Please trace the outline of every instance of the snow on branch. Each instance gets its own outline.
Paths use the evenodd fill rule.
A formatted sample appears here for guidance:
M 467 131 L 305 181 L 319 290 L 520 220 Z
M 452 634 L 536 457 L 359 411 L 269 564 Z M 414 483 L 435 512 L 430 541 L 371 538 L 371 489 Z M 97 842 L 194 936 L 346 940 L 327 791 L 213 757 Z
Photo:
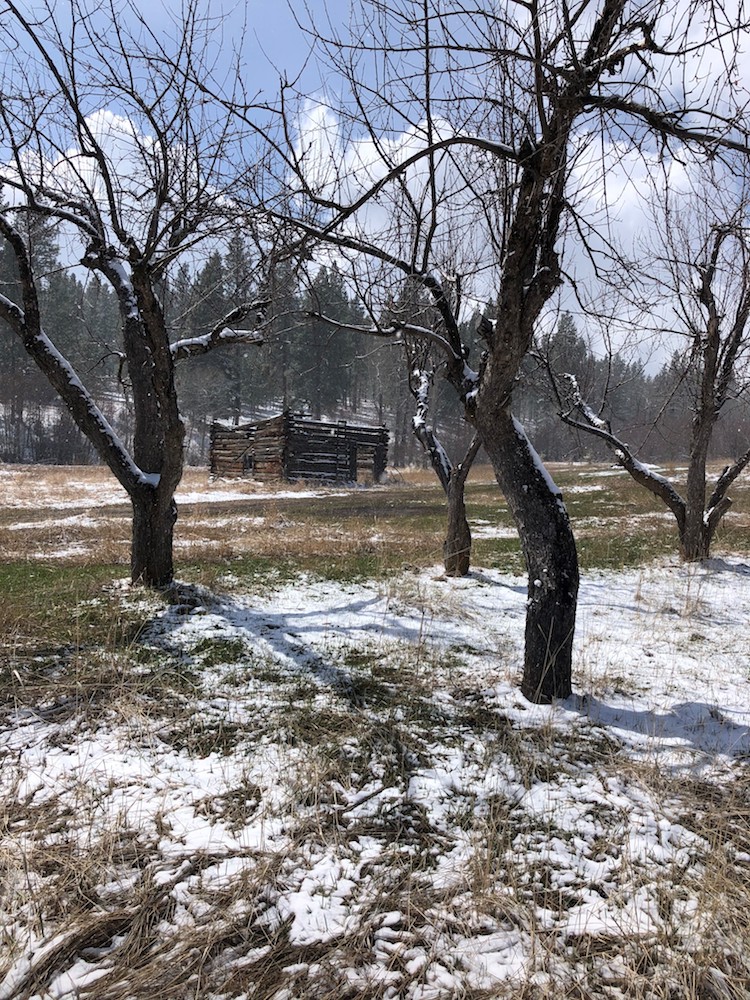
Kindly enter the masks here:
M 568 387 L 568 394 L 573 406 L 579 410 L 585 419 L 591 426 L 608 431 L 610 427 L 605 420 L 601 419 L 585 401 L 582 396 L 576 376 L 571 373 L 562 373 L 557 377 L 564 381 Z
M 416 412 L 412 422 L 415 431 L 426 424 L 426 419 L 428 411 L 429 399 L 429 392 L 432 381 L 432 374 L 424 370 L 415 369 L 412 373 L 412 378 L 414 387 L 413 392 L 416 402 Z
M 367 327 L 353 324 L 343 323 L 316 311 L 307 311 L 305 314 L 308 318 L 325 323 L 337 329 L 383 338 L 404 336 L 427 340 L 435 344 L 453 361 L 462 362 L 463 360 L 456 352 L 445 337 L 429 328 L 409 323 L 391 322 L 384 326 L 375 325 Z
M 47 377 L 69 410 L 76 423 L 92 442 L 100 456 L 106 461 L 123 487 L 130 493 L 138 487 L 153 487 L 157 484 L 154 475 L 147 475 L 136 465 L 122 441 L 102 412 L 70 363 L 61 353 L 42 329 L 29 330 L 26 325 L 26 316 L 24 310 L 0 293 L 0 317 L 6 320 L 22 340 L 27 351 Z
M 515 417 L 511 417 L 516 435 L 519 439 L 524 442 L 533 463 L 541 479 L 543 480 L 551 494 L 558 499 L 558 505 L 562 503 L 562 492 L 552 478 L 550 474 L 531 442 L 522 424 Z
M 441 483 L 446 493 L 448 492 L 453 466 L 445 450 L 428 424 L 429 394 L 435 372 L 416 367 L 411 373 L 409 381 L 411 390 L 416 402 L 416 411 L 412 421 L 412 425 L 415 435 L 430 459 L 431 464 Z
M 568 400 L 570 407 L 567 412 L 561 410 L 559 414 L 564 423 L 576 429 L 593 435 L 604 441 L 612 452 L 617 463 L 630 474 L 633 479 L 663 501 L 675 516 L 681 534 L 685 523 L 686 509 L 685 502 L 670 481 L 636 459 L 629 446 L 613 433 L 608 422 L 597 416 L 592 409 L 583 399 L 575 376 L 569 373 L 557 377 L 564 381 L 568 388 Z M 575 409 L 580 413 L 582 420 L 575 419 L 570 415 Z
M 170 346 L 171 355 L 175 361 L 207 353 L 215 348 L 232 344 L 246 344 L 261 345 L 265 342 L 257 327 L 250 329 L 235 328 L 231 324 L 241 320 L 251 313 L 255 313 L 255 321 L 259 325 L 264 322 L 271 299 L 260 299 L 250 303 L 241 305 L 228 314 L 205 335 L 179 340 Z
M 726 495 L 728 490 L 750 461 L 750 448 L 730 465 L 725 466 L 718 478 L 707 504 L 707 508 L 704 515 L 704 521 L 711 537 L 720 521 L 732 504 L 731 499 Z

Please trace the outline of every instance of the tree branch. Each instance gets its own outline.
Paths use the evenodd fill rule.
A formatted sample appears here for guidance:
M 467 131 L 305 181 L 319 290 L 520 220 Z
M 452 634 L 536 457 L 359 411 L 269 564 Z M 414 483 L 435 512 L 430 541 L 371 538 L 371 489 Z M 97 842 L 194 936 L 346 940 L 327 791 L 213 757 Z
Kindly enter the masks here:
M 682 534 L 685 522 L 686 507 L 685 502 L 669 480 L 649 469 L 634 457 L 628 445 L 612 433 L 608 423 L 595 415 L 593 411 L 582 399 L 575 375 L 564 373 L 558 377 L 567 381 L 572 407 L 581 413 L 583 420 L 576 420 L 570 416 L 570 411 L 561 410 L 559 416 L 567 425 L 599 438 L 605 442 L 612 452 L 618 464 L 630 474 L 633 479 L 662 501 L 672 512 L 677 520 L 678 530 Z
M 255 313 L 256 323 L 263 324 L 267 309 L 271 303 L 271 299 L 263 298 L 237 307 L 220 320 L 207 334 L 192 338 L 187 338 L 174 342 L 170 347 L 173 360 L 178 361 L 191 357 L 205 354 L 219 347 L 234 344 L 249 344 L 260 346 L 265 342 L 257 328 L 251 330 L 233 328 L 231 324 L 238 322 L 251 313 Z

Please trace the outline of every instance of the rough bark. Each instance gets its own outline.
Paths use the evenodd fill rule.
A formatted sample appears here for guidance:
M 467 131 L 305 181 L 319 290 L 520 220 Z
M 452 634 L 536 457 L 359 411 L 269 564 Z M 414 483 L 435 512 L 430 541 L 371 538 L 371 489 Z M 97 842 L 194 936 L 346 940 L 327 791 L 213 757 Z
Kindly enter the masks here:
M 147 484 L 129 489 L 133 510 L 133 528 L 131 558 L 132 581 L 158 587 L 167 586 L 173 579 L 172 532 L 177 515 L 174 495 L 182 475 L 184 455 L 184 426 L 179 413 L 175 381 L 175 356 L 171 348 L 162 309 L 154 292 L 154 274 L 152 269 L 131 250 L 131 278 L 102 250 L 91 250 L 85 263 L 105 274 L 117 294 L 120 311 L 124 344 L 133 398 L 134 431 L 133 436 L 133 460 L 144 475 Z
M 131 557 L 131 578 L 133 582 L 159 588 L 166 587 L 172 582 L 174 573 L 173 558 L 173 531 L 177 516 L 177 509 L 173 499 L 159 494 L 159 489 L 148 489 L 139 491 L 131 497 L 133 510 L 133 523 Z
M 421 395 L 417 394 L 419 412 L 413 423 L 414 433 L 428 456 L 447 498 L 447 517 L 446 536 L 443 546 L 444 568 L 447 576 L 466 576 L 470 570 L 472 538 L 465 507 L 465 486 L 468 475 L 481 443 L 479 436 L 475 435 L 461 463 L 454 466 L 440 443 L 425 421 L 426 409 L 426 392 Z
M 452 474 L 446 491 L 448 516 L 447 521 L 446 536 L 443 547 L 444 568 L 447 575 L 459 577 L 468 575 L 470 569 L 472 541 L 470 527 L 467 519 L 464 493 L 465 479 L 459 480 L 458 475 Z
M 711 415 L 696 414 L 692 436 L 686 484 L 684 529 L 680 534 L 680 549 L 682 558 L 687 561 L 697 561 L 708 558 L 711 540 L 708 534 L 708 525 L 705 518 L 706 508 L 706 466 L 708 450 L 716 417 Z
M 545 472 L 524 432 L 514 420 L 508 407 L 503 407 L 488 421 L 486 411 L 477 412 L 477 424 L 499 485 L 505 496 L 517 527 L 528 574 L 528 597 L 526 623 L 524 671 L 521 691 L 528 699 L 537 703 L 548 703 L 556 698 L 566 698 L 571 694 L 572 653 L 579 579 L 576 547 L 567 512 L 558 491 Z
M 466 513 L 465 500 L 465 486 L 468 475 L 481 445 L 479 436 L 475 435 L 462 462 L 452 468 L 445 489 L 448 507 L 448 515 L 446 537 L 443 548 L 445 573 L 450 576 L 466 576 L 469 572 L 471 560 L 472 536 Z

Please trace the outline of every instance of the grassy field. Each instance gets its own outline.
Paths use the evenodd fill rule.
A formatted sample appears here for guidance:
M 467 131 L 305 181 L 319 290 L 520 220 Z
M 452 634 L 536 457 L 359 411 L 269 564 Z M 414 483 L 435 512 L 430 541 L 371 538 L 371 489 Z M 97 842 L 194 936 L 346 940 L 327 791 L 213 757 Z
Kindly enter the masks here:
M 572 515 L 583 571 L 573 698 L 557 706 L 533 708 L 518 695 L 525 594 L 520 551 L 504 504 L 486 469 L 475 469 L 467 493 L 476 571 L 465 581 L 444 580 L 439 569 L 445 505 L 430 475 L 403 471 L 377 489 L 270 489 L 248 482 L 210 482 L 203 471 L 189 470 L 181 487 L 176 547 L 179 585 L 163 596 L 127 586 L 129 511 L 117 487 L 101 469 L 0 468 L 0 999 L 177 1000 L 487 1000 L 512 997 L 527 1000 L 740 1000 L 750 995 L 750 569 L 750 491 L 741 481 L 709 567 L 680 567 L 672 521 L 648 496 L 612 467 L 571 465 L 552 467 Z
M 325 574 L 371 577 L 400 569 L 404 563 L 427 565 L 440 561 L 445 517 L 444 499 L 433 475 L 425 471 L 393 472 L 388 484 L 370 489 L 317 491 L 313 499 L 304 486 L 273 490 L 247 480 L 210 482 L 205 470 L 188 469 L 179 492 L 180 514 L 176 532 L 176 556 L 185 576 L 220 574 L 229 566 L 244 575 L 244 566 L 308 569 Z M 16 467 L 0 479 L 5 495 L 0 501 L 0 551 L 3 564 L 50 560 L 62 566 L 128 564 L 129 510 L 125 495 L 103 468 Z M 582 568 L 623 568 L 675 551 L 677 543 L 673 517 L 621 470 L 608 466 L 552 464 L 550 468 L 563 494 L 574 524 Z M 475 537 L 475 562 L 507 571 L 521 571 L 522 561 L 512 521 L 488 467 L 476 467 L 467 486 L 467 505 Z M 741 479 L 732 490 L 735 503 L 720 531 L 716 549 L 744 554 L 750 545 L 750 488 Z M 679 483 L 685 470 L 668 468 L 664 471 Z

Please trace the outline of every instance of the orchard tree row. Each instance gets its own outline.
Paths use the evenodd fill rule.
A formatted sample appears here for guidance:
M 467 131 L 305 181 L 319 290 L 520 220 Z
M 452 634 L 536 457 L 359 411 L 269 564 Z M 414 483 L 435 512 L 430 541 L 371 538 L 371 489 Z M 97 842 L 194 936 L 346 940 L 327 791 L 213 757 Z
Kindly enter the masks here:
M 8 337 L 46 380 L 9 403 L 16 425 L 35 426 L 37 442 L 52 425 L 46 408 L 54 393 L 89 444 L 127 492 L 133 508 L 132 580 L 151 586 L 171 585 L 176 492 L 197 423 L 220 413 L 235 419 L 263 399 L 331 415 L 342 406 L 393 422 L 397 461 L 412 430 L 447 494 L 449 572 L 466 572 L 470 538 L 462 499 L 466 472 L 482 448 L 517 526 L 529 579 L 522 692 L 536 702 L 569 695 L 579 576 L 574 533 L 564 504 L 538 453 L 604 450 L 675 515 L 685 559 L 703 558 L 731 501 L 727 492 L 750 459 L 743 412 L 750 306 L 750 104 L 743 42 L 749 26 L 742 6 L 662 0 L 515 0 L 485 8 L 432 0 L 353 3 L 347 25 L 315 23 L 302 4 L 296 21 L 310 43 L 306 67 L 318 67 L 315 97 L 285 77 L 275 95 L 250 100 L 239 45 L 234 65 L 218 60 L 207 3 L 185 0 L 168 31 L 158 34 L 133 4 L 27 6 L 6 0 L 0 31 L 0 244 L 4 255 L 0 313 Z M 685 495 L 640 459 L 657 453 L 671 421 L 689 454 Z M 716 482 L 708 484 L 706 466 L 721 420 L 738 428 L 737 449 Z M 670 364 L 655 375 L 621 348 L 631 341 L 668 345 Z M 563 312 L 570 301 L 583 318 L 579 335 Z
M 336 265 L 319 267 L 307 282 L 289 267 L 277 274 L 273 318 L 260 345 L 247 345 L 230 353 L 210 352 L 196 359 L 187 375 L 178 374 L 178 394 L 188 430 L 188 458 L 199 464 L 207 461 L 208 430 L 212 420 L 253 420 L 283 408 L 329 419 L 351 418 L 387 424 L 391 431 L 391 460 L 396 465 L 428 461 L 413 432 L 415 408 L 401 341 L 374 342 L 364 334 L 310 318 L 315 311 L 346 325 L 364 326 L 365 313 Z M 691 421 L 698 390 L 690 347 L 674 354 L 650 375 L 641 359 L 627 360 L 619 351 L 597 352 L 566 312 L 524 363 L 516 392 L 516 411 L 542 458 L 551 461 L 610 458 L 606 443 L 563 423 L 550 374 L 571 371 L 587 398 L 600 403 L 616 434 L 630 442 L 644 462 L 683 462 L 689 454 Z M 118 348 L 119 320 L 115 295 L 95 276 L 82 277 L 77 268 L 63 265 L 54 228 L 37 220 L 26 232 L 29 248 L 40 274 L 40 307 L 45 327 L 55 333 L 56 346 L 83 372 L 103 403 L 109 402 L 113 422 L 126 442 L 132 439 L 127 380 Z M 83 463 L 99 461 L 95 451 L 61 405 L 57 395 L 18 341 L 7 336 L 0 360 L 0 460 L 8 462 Z M 202 266 L 182 267 L 162 289 L 162 301 L 171 341 L 205 335 L 220 319 L 253 293 L 251 255 L 243 238 L 234 235 L 223 253 L 215 249 Z M 750 402 L 737 381 L 711 440 L 711 457 L 736 454 L 750 438 Z M 432 429 L 456 459 L 470 439 L 469 426 L 457 420 L 451 396 L 438 382 L 429 415 Z M 6 244 L 0 248 L 0 292 L 12 299 L 18 294 L 18 270 Z M 482 349 L 476 337 L 482 316 L 475 313 L 464 325 L 464 338 L 478 357 Z

